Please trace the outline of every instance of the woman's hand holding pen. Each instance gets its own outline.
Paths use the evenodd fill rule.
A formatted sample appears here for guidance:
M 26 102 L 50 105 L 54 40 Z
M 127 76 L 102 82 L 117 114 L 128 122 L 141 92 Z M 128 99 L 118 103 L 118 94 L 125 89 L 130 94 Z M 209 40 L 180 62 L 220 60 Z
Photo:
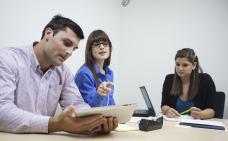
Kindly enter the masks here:
M 191 116 L 196 119 L 204 119 L 204 115 L 203 110 L 202 110 L 199 108 L 195 107 L 191 107 L 191 108 L 181 113 L 181 115 L 185 113 L 191 112 Z
M 202 118 L 202 110 L 196 107 L 192 107 L 190 108 L 191 114 L 191 115 L 193 118 L 200 119 Z
M 111 92 L 111 88 L 110 87 L 114 84 L 111 82 L 102 82 L 99 86 L 97 90 L 98 94 L 102 96 L 106 96 Z

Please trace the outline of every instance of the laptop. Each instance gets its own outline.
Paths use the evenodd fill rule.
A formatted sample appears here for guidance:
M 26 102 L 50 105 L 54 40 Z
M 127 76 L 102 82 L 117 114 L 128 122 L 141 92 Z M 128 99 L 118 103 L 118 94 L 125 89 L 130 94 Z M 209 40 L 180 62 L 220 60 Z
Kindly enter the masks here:
M 135 110 L 133 114 L 134 117 L 145 117 L 154 116 L 156 115 L 152 104 L 148 94 L 146 90 L 145 86 L 140 86 L 142 87 L 139 87 L 143 96 L 143 97 L 148 109 L 146 110 L 147 109 L 141 110 Z

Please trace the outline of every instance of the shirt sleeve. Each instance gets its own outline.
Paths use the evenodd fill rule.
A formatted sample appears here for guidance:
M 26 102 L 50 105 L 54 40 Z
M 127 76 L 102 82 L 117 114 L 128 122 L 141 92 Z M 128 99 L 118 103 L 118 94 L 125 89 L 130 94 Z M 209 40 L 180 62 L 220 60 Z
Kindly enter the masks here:
M 10 67 L 16 65 L 10 65 L 11 61 L 4 60 L 5 56 L 4 58 L 0 57 L 0 89 L 1 87 L 0 96 L 0 131 L 18 133 L 35 133 L 33 132 L 40 133 L 48 133 L 48 122 L 50 117 L 46 116 L 42 116 L 31 113 L 17 107 L 15 103 L 14 102 L 16 97 L 15 95 L 17 78 L 16 67 Z
M 171 75 L 167 75 L 163 84 L 162 95 L 161 107 L 165 105 L 169 106 L 173 108 L 175 108 L 174 99 L 170 94 L 170 92 L 172 84 L 172 77 Z
M 76 107 L 76 109 L 81 109 L 90 108 L 90 106 L 86 103 L 82 97 L 80 92 L 79 92 L 78 88 L 75 83 L 74 80 L 74 76 L 70 70 L 66 67 L 65 80 L 63 86 L 63 87 L 60 98 L 60 104 L 63 109 L 64 109 L 69 106 L 72 105 Z
M 205 108 L 210 108 L 215 109 L 215 98 L 216 88 L 213 80 L 209 74 L 205 74 L 203 80 L 204 86 L 203 86 L 205 90 L 205 95 L 207 95 L 206 99 L 207 97 L 206 101 L 205 99 L 206 103 Z
M 90 106 L 95 107 L 98 105 L 100 105 L 99 102 L 100 101 L 101 101 L 107 97 L 101 96 L 97 93 L 96 83 L 93 77 L 88 74 L 88 73 L 81 72 L 77 74 L 75 78 L 75 82 L 77 85 L 80 91 L 81 92 L 84 99 L 87 103 L 89 103 Z

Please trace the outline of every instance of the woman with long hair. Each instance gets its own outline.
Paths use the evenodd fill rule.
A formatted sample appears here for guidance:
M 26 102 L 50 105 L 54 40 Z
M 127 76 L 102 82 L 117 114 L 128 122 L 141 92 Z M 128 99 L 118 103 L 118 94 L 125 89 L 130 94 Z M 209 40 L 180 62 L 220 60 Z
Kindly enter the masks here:
M 80 68 L 76 74 L 75 79 L 75 81 L 80 91 L 82 96 L 87 103 L 92 107 L 106 106 L 111 105 L 115 105 L 115 102 L 113 96 L 113 73 L 111 69 L 109 67 L 111 60 L 112 44 L 108 36 L 104 31 L 100 30 L 95 30 L 89 35 L 86 46 L 85 57 L 85 64 Z
M 177 117 L 185 113 L 191 114 L 192 118 L 202 119 L 206 119 L 213 118 L 215 114 L 214 106 L 214 102 L 216 89 L 213 80 L 209 74 L 203 72 L 200 66 L 198 58 L 195 53 L 193 49 L 187 48 L 183 48 L 185 49 L 178 50 L 175 57 L 175 73 L 167 75 L 164 82 L 163 86 L 162 97 L 161 108 L 163 113 L 169 117 Z

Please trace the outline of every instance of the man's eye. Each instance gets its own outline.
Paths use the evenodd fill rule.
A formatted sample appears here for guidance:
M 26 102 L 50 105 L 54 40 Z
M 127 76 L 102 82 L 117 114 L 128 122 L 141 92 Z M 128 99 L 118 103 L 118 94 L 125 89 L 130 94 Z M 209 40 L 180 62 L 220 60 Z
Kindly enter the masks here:
M 68 41 L 63 41 L 64 45 L 68 47 L 72 46 L 72 43 Z

